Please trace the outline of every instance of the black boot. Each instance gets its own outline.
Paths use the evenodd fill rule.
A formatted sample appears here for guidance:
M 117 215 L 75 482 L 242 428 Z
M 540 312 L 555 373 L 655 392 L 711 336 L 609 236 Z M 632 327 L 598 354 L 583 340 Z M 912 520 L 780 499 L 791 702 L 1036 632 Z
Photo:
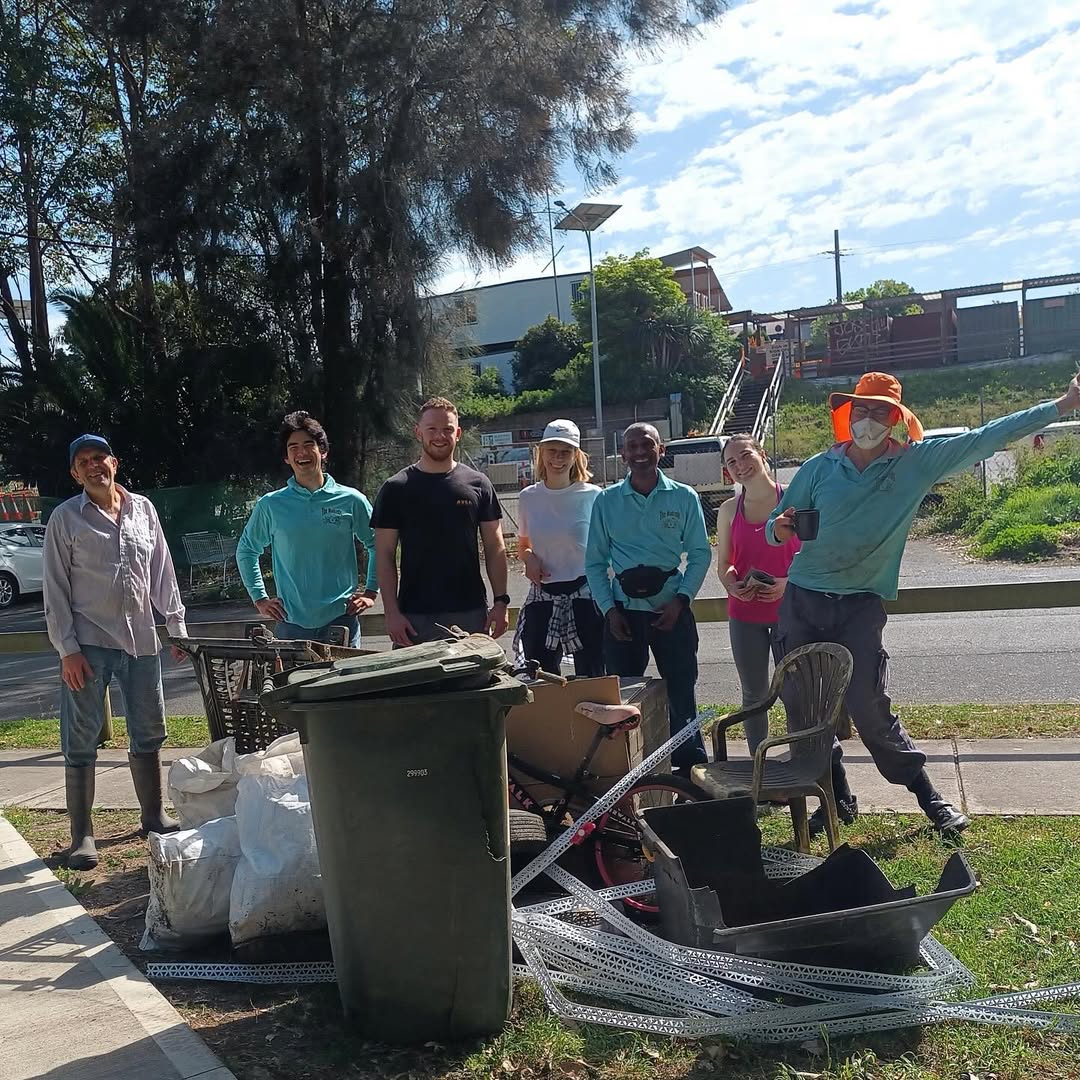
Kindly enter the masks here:
M 945 799 L 934 787 L 926 771 L 922 770 L 914 782 L 908 785 L 908 789 L 916 796 L 919 805 L 935 829 L 944 834 L 962 832 L 970 823 L 969 818 Z
M 129 753 L 129 765 L 141 811 L 141 827 L 140 834 L 144 836 L 151 832 L 162 834 L 179 831 L 180 823 L 166 814 L 163 806 L 160 757 L 158 752 L 137 754 Z
M 83 766 L 65 766 L 66 804 L 70 819 L 71 845 L 64 857 L 66 866 L 73 870 L 91 870 L 98 865 L 98 857 L 93 834 L 92 809 L 95 792 L 95 765 Z
M 838 819 L 845 824 L 852 824 L 858 814 L 857 798 L 851 793 L 842 760 L 837 756 L 832 759 L 832 778 L 833 792 L 836 803 Z M 826 814 L 823 806 L 819 806 L 810 817 L 808 823 L 811 838 L 826 832 Z
M 836 799 L 837 817 L 841 823 L 851 825 L 858 816 L 857 796 L 850 795 L 848 799 Z M 809 818 L 808 825 L 811 839 L 826 832 L 826 813 L 823 806 L 819 806 Z

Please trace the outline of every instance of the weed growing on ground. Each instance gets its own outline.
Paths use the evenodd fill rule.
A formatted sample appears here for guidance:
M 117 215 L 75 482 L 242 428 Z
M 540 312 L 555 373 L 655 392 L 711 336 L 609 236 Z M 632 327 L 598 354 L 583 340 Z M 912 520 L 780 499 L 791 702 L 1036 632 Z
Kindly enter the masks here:
M 926 527 L 932 532 L 955 533 L 972 541 L 972 553 L 984 558 L 1009 558 L 1034 562 L 1080 542 L 1080 439 L 1071 437 L 1059 439 L 1039 453 L 1018 449 L 1016 477 L 992 487 L 984 499 L 981 480 L 969 474 L 948 480 L 937 492 L 938 497 L 930 512 Z

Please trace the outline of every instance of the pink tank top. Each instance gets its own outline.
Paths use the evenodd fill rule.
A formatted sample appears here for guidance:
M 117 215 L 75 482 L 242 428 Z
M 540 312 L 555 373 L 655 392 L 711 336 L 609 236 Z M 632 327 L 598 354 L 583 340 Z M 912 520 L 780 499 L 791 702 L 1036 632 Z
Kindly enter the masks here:
M 793 558 L 800 548 L 800 542 L 796 537 L 781 546 L 770 545 L 765 536 L 765 523 L 753 524 L 747 521 L 744 512 L 744 493 L 740 493 L 730 533 L 731 561 L 742 581 L 751 569 L 758 569 L 778 578 L 787 576 Z M 777 623 L 780 602 L 744 601 L 728 596 L 728 616 L 746 622 L 761 624 Z M 777 503 L 782 498 L 783 488 L 776 483 Z

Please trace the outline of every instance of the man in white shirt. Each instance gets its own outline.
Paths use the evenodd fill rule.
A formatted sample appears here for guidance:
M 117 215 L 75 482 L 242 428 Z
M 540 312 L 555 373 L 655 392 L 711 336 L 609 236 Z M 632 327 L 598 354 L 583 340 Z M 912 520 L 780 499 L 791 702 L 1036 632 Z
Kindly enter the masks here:
M 104 696 L 114 676 L 123 690 L 129 746 L 129 763 L 141 811 L 142 833 L 175 831 L 180 825 L 164 813 L 159 752 L 166 737 L 163 689 L 154 608 L 162 613 L 172 636 L 186 636 L 185 615 L 171 557 L 155 508 L 147 498 L 129 492 L 115 482 L 118 461 L 103 436 L 88 434 L 73 440 L 68 451 L 71 475 L 84 491 L 58 506 L 48 522 L 44 547 L 43 590 L 48 637 L 61 656 L 61 745 L 65 759 L 66 800 L 71 823 L 72 844 L 65 857 L 69 869 L 90 870 L 98 863 L 91 816 L 94 794 L 97 744 L 104 718 Z

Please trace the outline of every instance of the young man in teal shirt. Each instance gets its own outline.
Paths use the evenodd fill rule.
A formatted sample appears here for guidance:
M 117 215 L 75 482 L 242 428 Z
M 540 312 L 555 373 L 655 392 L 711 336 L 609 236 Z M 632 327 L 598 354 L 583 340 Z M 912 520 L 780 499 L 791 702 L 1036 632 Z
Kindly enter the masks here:
M 1080 406 L 1080 382 L 1074 377 L 1063 397 L 996 420 L 967 433 L 923 442 L 921 422 L 901 402 L 901 384 L 891 375 L 875 372 L 863 375 L 852 394 L 833 393 L 830 398 L 836 445 L 803 463 L 765 527 L 769 543 L 780 544 L 793 535 L 795 510 L 818 509 L 821 521 L 817 538 L 803 543 L 791 566 L 779 616 L 779 648 L 785 654 L 808 643 L 824 641 L 842 644 L 853 654 L 854 668 L 846 699 L 847 711 L 880 772 L 889 782 L 908 787 L 935 828 L 944 833 L 962 831 L 970 821 L 936 791 L 924 768 L 926 760 L 891 709 L 887 688 L 887 654 L 881 644 L 886 618 L 883 601 L 896 598 L 901 559 L 912 520 L 926 494 L 942 477 L 965 469 Z M 848 786 L 838 742 L 833 753 L 833 786 L 841 819 L 850 822 L 857 813 L 857 803 Z M 890 438 L 891 428 L 903 420 L 910 440 L 904 445 Z M 820 809 L 811 817 L 811 834 L 824 830 L 824 815 Z
M 594 501 L 587 544 L 585 569 L 591 592 L 605 618 L 604 657 L 608 674 L 634 676 L 644 674 L 651 649 L 668 694 L 670 731 L 673 736 L 697 716 L 696 697 L 698 634 L 690 605 L 705 579 L 712 558 L 700 499 L 691 487 L 668 479 L 658 467 L 664 448 L 655 426 L 636 422 L 624 432 L 622 456 L 629 475 L 620 483 L 603 490 Z M 699 734 L 680 746 L 671 757 L 675 770 L 684 772 L 708 759 Z M 684 553 L 687 559 L 685 572 L 679 570 Z
M 324 428 L 309 413 L 300 411 L 285 416 L 281 433 L 282 452 L 293 473 L 285 487 L 260 497 L 238 543 L 236 557 L 241 578 L 260 615 L 277 620 L 275 634 L 279 639 L 332 641 L 344 626 L 347 644 L 356 647 L 360 641 L 359 615 L 374 604 L 377 588 L 370 501 L 356 489 L 337 484 L 323 469 L 330 449 Z M 258 560 L 270 546 L 277 597 L 268 598 Z M 359 587 L 355 540 L 359 540 L 367 550 L 366 586 Z

